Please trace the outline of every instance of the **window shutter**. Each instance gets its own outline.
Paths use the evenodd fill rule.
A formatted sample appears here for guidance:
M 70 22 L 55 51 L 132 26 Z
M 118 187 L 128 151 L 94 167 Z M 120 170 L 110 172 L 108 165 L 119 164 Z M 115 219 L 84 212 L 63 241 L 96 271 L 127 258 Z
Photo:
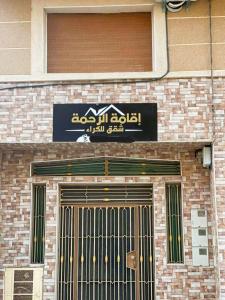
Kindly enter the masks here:
M 103 14 L 89 13 L 73 14 L 69 13 L 63 14 L 48 14 L 47 19 L 47 68 L 49 73 L 92 73 L 115 72 L 143 72 L 152 70 L 152 37 L 151 12 L 144 12 L 142 13 L 125 13 Z

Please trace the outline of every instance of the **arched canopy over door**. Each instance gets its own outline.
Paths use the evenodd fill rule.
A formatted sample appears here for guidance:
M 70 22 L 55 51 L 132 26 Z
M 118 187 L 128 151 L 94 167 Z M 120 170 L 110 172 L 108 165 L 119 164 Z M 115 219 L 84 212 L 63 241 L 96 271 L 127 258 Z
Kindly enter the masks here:
M 127 158 L 103 157 L 98 158 L 86 158 L 70 160 L 53 161 L 41 162 L 34 162 L 32 165 L 32 175 L 39 176 L 107 176 L 142 176 L 147 175 L 152 176 L 157 175 L 161 176 L 166 175 L 181 175 L 180 161 L 156 160 L 139 159 Z

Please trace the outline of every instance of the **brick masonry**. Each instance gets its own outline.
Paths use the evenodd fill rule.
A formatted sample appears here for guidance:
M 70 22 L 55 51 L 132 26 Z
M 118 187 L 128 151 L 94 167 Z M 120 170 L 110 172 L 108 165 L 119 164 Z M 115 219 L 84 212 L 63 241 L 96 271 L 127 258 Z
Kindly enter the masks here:
M 59 147 L 55 150 L 34 150 L 26 150 L 8 151 L 3 153 L 2 174 L 2 213 L 3 223 L 2 233 L 4 241 L 2 247 L 2 253 L 0 263 L 3 268 L 7 266 L 28 266 L 30 262 L 29 250 L 30 240 L 30 224 L 31 190 L 32 182 L 47 182 L 47 214 L 44 277 L 44 299 L 55 299 L 55 286 L 57 270 L 56 266 L 57 246 L 58 184 L 64 182 L 100 182 L 133 183 L 138 182 L 147 183 L 152 182 L 154 187 L 155 231 L 156 286 L 156 299 L 215 299 L 215 269 L 213 265 L 214 259 L 212 240 L 212 206 L 210 198 L 210 174 L 208 170 L 203 168 L 196 160 L 194 151 L 180 151 L 175 147 L 158 149 L 147 145 L 127 146 L 115 145 L 107 149 L 97 146 L 91 149 L 87 146 L 82 146 L 61 151 Z M 182 176 L 154 177 L 77 177 L 53 177 L 49 178 L 39 177 L 30 178 L 29 174 L 31 161 L 42 160 L 105 155 L 109 154 L 117 156 L 172 159 L 180 159 L 182 164 Z M 183 188 L 184 239 L 185 249 L 185 265 L 167 265 L 166 254 L 165 182 L 181 181 Z M 190 208 L 206 208 L 208 212 L 210 259 L 210 266 L 205 268 L 192 266 Z
M 29 248 L 30 244 L 30 227 L 31 187 L 33 182 L 47 182 L 47 190 L 46 256 L 44 270 L 44 300 L 56 299 L 55 292 L 56 277 L 57 271 L 56 265 L 57 249 L 57 215 L 58 209 L 57 194 L 58 184 L 62 182 L 150 182 L 154 183 L 155 227 L 156 284 L 156 299 L 225 299 L 225 207 L 224 203 L 225 181 L 225 166 L 224 112 L 225 80 L 217 77 L 214 82 L 214 107 L 210 96 L 211 80 L 206 78 L 194 78 L 192 79 L 173 79 L 163 80 L 159 82 L 116 85 L 118 84 L 76 85 L 17 89 L 10 91 L 0 91 L 0 136 L 2 147 L 1 198 L 1 216 L 2 220 L 0 224 L 1 239 L 0 272 L 0 299 L 2 299 L 3 271 L 6 266 L 28 266 L 30 262 Z M 51 144 L 52 138 L 52 103 L 96 103 L 123 103 L 158 102 L 159 144 L 105 145 L 74 145 L 70 144 L 56 145 Z M 182 177 L 112 177 L 108 178 L 100 177 L 79 177 L 31 178 L 29 171 L 31 162 L 35 160 L 49 160 L 93 156 L 108 155 L 130 157 L 176 159 L 182 160 Z M 167 265 L 166 260 L 165 186 L 167 181 L 182 181 L 183 197 L 185 260 L 185 265 Z M 210 259 L 210 267 L 205 268 L 192 266 L 190 208 L 206 208 L 208 212 Z M 195 157 L 196 142 L 212 141 L 214 146 L 214 167 L 211 172 L 203 168 Z M 179 142 L 190 142 L 185 147 L 179 146 Z M 162 142 L 168 142 L 164 146 Z
M 220 291 L 220 299 L 225 300 L 225 126 L 225 104 L 224 100 L 225 96 L 225 83 L 224 79 L 220 78 L 214 81 L 214 94 L 215 92 L 214 101 L 215 105 L 214 110 L 214 115 L 213 122 L 214 126 L 213 143 L 213 154 L 214 166 L 212 172 L 212 195 L 214 207 L 214 216 L 216 232 L 215 233 L 217 237 L 217 264 L 218 268 L 217 275 L 218 288 Z
M 182 79 L 164 80 L 160 82 L 129 84 L 113 84 L 81 85 L 69 85 L 22 89 L 0 92 L 0 115 L 1 119 L 0 128 L 0 141 L 7 143 L 46 143 L 52 141 L 52 119 L 53 103 L 149 103 L 153 102 L 158 104 L 158 119 L 159 127 L 158 129 L 159 141 L 194 141 L 211 140 L 212 136 L 212 113 L 210 103 L 210 96 L 209 92 L 211 84 L 210 79 L 204 78 L 195 78 L 191 79 Z

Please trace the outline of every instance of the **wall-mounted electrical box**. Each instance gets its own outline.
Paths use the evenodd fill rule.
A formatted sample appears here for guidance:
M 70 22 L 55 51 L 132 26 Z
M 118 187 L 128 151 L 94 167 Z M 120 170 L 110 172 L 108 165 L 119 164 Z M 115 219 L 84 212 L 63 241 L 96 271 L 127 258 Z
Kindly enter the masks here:
M 208 247 L 208 232 L 207 215 L 207 211 L 204 209 L 192 209 L 191 212 L 192 235 L 192 260 L 193 266 L 208 266 L 209 264 Z
M 191 212 L 191 218 L 192 228 L 203 227 L 207 227 L 207 214 L 206 210 L 202 209 L 192 209 Z
M 207 228 L 192 228 L 192 246 L 195 247 L 199 247 L 203 246 L 208 247 L 208 232 Z
M 193 266 L 207 266 L 209 265 L 208 248 L 209 247 L 193 247 L 192 250 L 193 262 Z
M 202 155 L 203 167 L 208 168 L 210 168 L 212 163 L 212 157 L 211 150 L 211 146 L 204 146 L 202 150 Z

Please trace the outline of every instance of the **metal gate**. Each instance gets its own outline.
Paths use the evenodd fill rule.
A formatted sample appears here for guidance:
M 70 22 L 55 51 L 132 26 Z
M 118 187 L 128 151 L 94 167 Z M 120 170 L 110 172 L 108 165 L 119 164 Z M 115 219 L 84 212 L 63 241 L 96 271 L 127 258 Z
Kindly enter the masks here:
M 115 186 L 61 186 L 61 204 L 60 243 L 59 247 L 60 255 L 58 299 L 63 300 L 129 300 L 154 300 L 154 242 L 152 194 L 152 186 L 139 185 Z

